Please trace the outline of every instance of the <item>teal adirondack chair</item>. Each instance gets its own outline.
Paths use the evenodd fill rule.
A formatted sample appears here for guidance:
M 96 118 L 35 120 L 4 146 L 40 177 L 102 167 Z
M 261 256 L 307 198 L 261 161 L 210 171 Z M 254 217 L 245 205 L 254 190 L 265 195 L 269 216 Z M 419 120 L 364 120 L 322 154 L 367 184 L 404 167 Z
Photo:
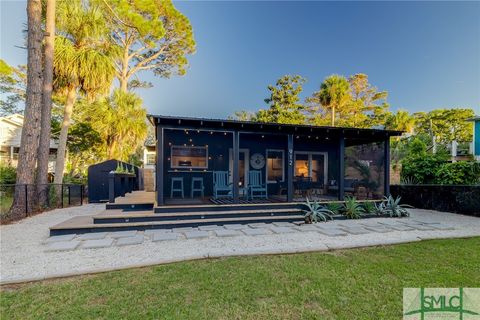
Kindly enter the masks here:
M 250 172 L 249 170 L 248 190 L 249 198 L 253 200 L 255 197 L 259 198 L 263 198 L 267 199 L 267 189 L 266 185 L 262 182 L 262 172 L 257 170 L 251 170 Z
M 220 197 L 233 197 L 233 191 L 232 184 L 228 182 L 229 176 L 229 172 L 227 171 L 213 171 L 213 187 L 214 199 L 218 199 Z

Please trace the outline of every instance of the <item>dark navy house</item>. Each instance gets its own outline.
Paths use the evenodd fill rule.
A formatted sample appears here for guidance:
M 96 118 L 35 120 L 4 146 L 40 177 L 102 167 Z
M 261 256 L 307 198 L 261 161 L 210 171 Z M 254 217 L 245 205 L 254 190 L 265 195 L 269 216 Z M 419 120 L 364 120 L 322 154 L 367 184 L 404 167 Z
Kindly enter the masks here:
M 402 132 L 385 130 L 264 123 L 242 121 L 175 117 L 150 115 L 149 119 L 156 128 L 156 206 L 180 204 L 209 204 L 264 203 L 304 201 L 307 197 L 311 200 L 343 200 L 346 195 L 355 196 L 358 200 L 371 199 L 380 199 L 389 194 L 389 141 L 391 136 L 399 136 Z

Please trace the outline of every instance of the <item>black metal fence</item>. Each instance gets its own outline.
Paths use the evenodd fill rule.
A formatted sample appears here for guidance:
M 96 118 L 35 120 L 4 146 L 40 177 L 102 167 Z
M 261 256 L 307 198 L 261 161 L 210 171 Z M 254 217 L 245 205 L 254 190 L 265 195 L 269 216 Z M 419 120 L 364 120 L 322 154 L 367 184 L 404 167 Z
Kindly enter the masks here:
M 74 206 L 81 206 L 86 198 L 86 193 L 85 186 L 80 184 L 47 184 L 43 185 L 23 184 L 2 184 L 0 187 L 0 217 L 2 222 L 13 220 L 26 216 L 39 211 L 45 211 L 53 209 Z M 12 207 L 15 206 L 15 214 L 13 214 Z
M 480 216 L 480 185 L 395 185 L 391 185 L 390 189 L 392 196 L 402 196 L 402 203 L 406 203 L 417 208 L 434 210 Z

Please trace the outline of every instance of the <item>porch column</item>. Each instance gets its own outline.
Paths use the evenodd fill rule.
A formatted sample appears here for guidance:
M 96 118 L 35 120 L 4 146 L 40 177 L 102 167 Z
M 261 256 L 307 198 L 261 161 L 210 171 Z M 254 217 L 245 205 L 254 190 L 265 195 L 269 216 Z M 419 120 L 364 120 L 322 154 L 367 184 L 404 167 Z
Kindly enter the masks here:
M 292 133 L 287 136 L 288 143 L 287 141 L 287 202 L 293 202 L 294 186 L 293 188 L 294 166 L 294 139 Z
M 338 164 L 339 162 L 338 179 L 337 183 L 338 187 L 338 199 L 341 201 L 345 200 L 344 199 L 344 190 L 345 168 L 345 140 L 343 135 L 342 135 L 339 140 L 338 149 L 339 159 Z
M 390 138 L 388 135 L 384 143 L 384 192 L 387 197 L 390 195 Z
M 233 171 L 232 175 L 233 189 L 232 187 L 233 195 L 233 203 L 239 203 L 239 183 L 240 179 L 239 174 L 239 132 L 234 130 L 233 135 L 233 148 L 232 152 L 233 162 Z
M 164 176 L 164 128 L 158 125 L 156 127 L 156 139 L 157 137 L 156 146 L 156 170 L 155 174 L 156 184 L 156 196 L 157 206 L 160 206 L 164 204 L 164 186 L 163 182 Z

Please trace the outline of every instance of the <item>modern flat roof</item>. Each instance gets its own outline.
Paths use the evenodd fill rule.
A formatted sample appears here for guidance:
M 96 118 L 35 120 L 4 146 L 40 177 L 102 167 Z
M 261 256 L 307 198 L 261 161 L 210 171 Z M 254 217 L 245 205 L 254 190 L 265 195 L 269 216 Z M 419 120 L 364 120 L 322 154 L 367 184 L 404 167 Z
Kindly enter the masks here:
M 271 123 L 250 121 L 244 121 L 225 119 L 217 119 L 175 116 L 153 115 L 146 115 L 153 125 L 161 125 L 166 127 L 181 128 L 223 130 L 235 130 L 256 133 L 258 132 L 279 134 L 279 133 L 304 135 L 313 134 L 323 134 L 327 133 L 333 135 L 342 135 L 348 138 L 368 139 L 391 136 L 399 136 L 404 132 L 400 131 L 379 129 L 372 129 L 345 127 L 317 126 L 312 125 L 288 124 Z

